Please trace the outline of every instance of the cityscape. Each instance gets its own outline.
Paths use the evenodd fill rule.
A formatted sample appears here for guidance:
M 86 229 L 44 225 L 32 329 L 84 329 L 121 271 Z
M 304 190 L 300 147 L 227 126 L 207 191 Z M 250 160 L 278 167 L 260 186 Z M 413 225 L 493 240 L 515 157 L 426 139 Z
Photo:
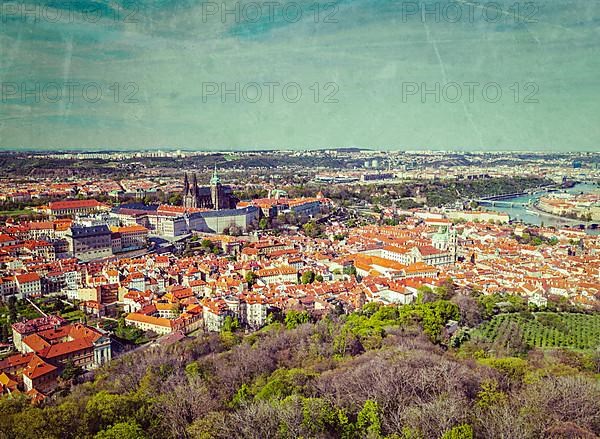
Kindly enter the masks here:
M 600 439 L 600 1 L 582 0 L 393 0 L 198 0 L 0 0 L 0 439 Z
M 11 414 L 10 437 L 28 437 L 19 416 L 37 416 L 49 437 L 465 437 L 499 437 L 509 431 L 517 437 L 542 437 L 549 427 L 553 437 L 593 437 L 598 426 L 597 384 L 592 384 L 600 369 L 600 153 L 382 152 L 368 149 L 348 148 L 316 151 L 199 152 L 177 150 L 138 152 L 7 152 L 0 154 L 0 321 L 1 327 L 0 400 L 23 405 Z M 544 380 L 552 380 L 560 395 L 588 404 L 556 413 L 546 406 L 544 422 L 520 418 L 515 428 L 495 412 L 517 393 L 524 398 L 542 398 Z M 416 402 L 408 395 L 391 398 L 383 386 L 414 385 L 396 383 L 397 374 L 415 374 L 430 382 Z M 442 424 L 428 425 L 406 413 L 396 420 L 391 413 L 402 398 L 417 412 L 427 400 L 439 413 L 420 413 Z M 56 416 L 84 410 L 73 431 Z M 394 352 L 413 359 L 413 366 L 387 358 Z M 352 379 L 375 386 L 365 401 L 360 385 Z M 310 418 L 292 419 L 296 409 Z M 277 433 L 284 425 L 297 433 Z

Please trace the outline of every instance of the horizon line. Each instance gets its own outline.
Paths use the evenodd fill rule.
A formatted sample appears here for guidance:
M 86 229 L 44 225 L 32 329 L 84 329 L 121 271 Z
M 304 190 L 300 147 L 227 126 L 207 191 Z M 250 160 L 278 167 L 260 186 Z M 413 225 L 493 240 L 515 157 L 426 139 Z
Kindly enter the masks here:
M 479 154 L 492 153 L 525 153 L 546 155 L 551 154 L 600 154 L 600 151 L 578 150 L 565 151 L 546 149 L 497 149 L 483 150 L 431 148 L 416 149 L 361 147 L 357 146 L 329 147 L 309 147 L 297 148 L 291 147 L 278 149 L 272 148 L 253 148 L 245 149 L 223 148 L 202 148 L 157 146 L 153 147 L 133 148 L 125 147 L 121 148 L 115 147 L 104 149 L 86 148 L 66 148 L 54 149 L 41 147 L 22 147 L 18 148 L 8 147 L 0 147 L 0 154 L 7 153 L 25 153 L 66 154 L 75 153 L 79 154 L 102 153 L 162 153 L 212 153 L 216 154 L 223 153 L 255 153 L 300 152 L 323 151 L 361 151 L 377 153 L 393 152 L 416 153 L 432 152 L 443 153 Z

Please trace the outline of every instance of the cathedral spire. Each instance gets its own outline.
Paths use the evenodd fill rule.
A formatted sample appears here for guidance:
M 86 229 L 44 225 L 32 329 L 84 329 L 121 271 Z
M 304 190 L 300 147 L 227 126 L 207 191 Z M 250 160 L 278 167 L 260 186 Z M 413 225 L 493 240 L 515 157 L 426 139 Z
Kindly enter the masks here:
M 191 189 L 192 193 L 193 196 L 197 196 L 198 191 L 198 187 L 197 178 L 196 174 L 194 172 L 192 179 L 192 185 Z
M 189 180 L 187 172 L 185 172 L 184 175 L 184 181 L 183 194 L 184 196 L 188 195 L 189 191 Z
M 220 184 L 220 179 L 217 172 L 217 166 L 215 163 L 213 174 L 211 179 L 210 182 L 211 185 L 215 185 Z

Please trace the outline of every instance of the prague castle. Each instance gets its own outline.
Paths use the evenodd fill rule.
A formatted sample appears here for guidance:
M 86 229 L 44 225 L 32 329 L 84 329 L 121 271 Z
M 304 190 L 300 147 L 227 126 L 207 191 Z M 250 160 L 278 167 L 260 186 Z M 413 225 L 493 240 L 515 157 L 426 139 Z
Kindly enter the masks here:
M 183 199 L 183 206 L 187 208 L 203 208 L 215 210 L 231 209 L 235 209 L 236 205 L 239 200 L 234 196 L 231 187 L 222 185 L 215 166 L 209 187 L 198 187 L 197 178 L 195 174 L 192 175 L 191 185 L 187 172 L 184 178 Z

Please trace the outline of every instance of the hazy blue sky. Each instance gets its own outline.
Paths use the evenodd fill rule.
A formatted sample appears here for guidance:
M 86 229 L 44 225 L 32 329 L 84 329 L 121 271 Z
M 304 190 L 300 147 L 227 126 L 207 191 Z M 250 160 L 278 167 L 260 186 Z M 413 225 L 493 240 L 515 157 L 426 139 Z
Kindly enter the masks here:
M 121 1 L 33 1 L 29 3 L 0 1 L 0 148 L 9 148 L 267 148 L 356 146 L 397 149 L 437 148 L 474 150 L 511 149 L 531 150 L 600 151 L 600 2 L 593 0 L 544 0 L 529 2 L 503 1 L 475 4 L 464 1 L 423 1 L 345 0 L 332 4 L 307 0 L 296 2 L 201 2 L 190 0 Z M 234 90 L 239 83 L 239 93 L 224 94 L 225 89 Z M 239 12 L 222 15 L 223 9 L 234 10 Z M 303 94 L 295 103 L 298 87 Z

